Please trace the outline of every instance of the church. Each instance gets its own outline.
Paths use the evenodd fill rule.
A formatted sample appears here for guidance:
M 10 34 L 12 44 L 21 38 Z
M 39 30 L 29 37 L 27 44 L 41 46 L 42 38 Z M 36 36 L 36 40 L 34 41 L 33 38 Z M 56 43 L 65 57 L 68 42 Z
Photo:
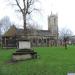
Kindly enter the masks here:
M 57 45 L 58 37 L 58 15 L 56 14 L 52 14 L 52 12 L 50 16 L 48 16 L 48 30 L 33 30 L 27 29 L 27 34 L 28 38 L 31 42 L 31 46 L 34 47 L 47 46 L 56 46 Z M 11 26 L 9 30 L 6 32 L 5 33 L 2 37 L 2 47 L 7 48 L 17 47 L 17 40 L 20 38 L 24 37 L 24 30 L 22 29 L 16 28 L 15 26 Z

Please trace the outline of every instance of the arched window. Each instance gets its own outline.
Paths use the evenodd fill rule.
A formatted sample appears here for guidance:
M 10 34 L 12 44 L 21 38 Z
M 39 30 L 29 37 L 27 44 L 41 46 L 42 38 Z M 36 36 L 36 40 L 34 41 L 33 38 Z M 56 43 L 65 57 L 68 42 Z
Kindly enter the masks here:
M 41 43 L 41 39 L 39 39 L 39 43 Z
M 46 39 L 44 39 L 44 43 L 46 43 Z

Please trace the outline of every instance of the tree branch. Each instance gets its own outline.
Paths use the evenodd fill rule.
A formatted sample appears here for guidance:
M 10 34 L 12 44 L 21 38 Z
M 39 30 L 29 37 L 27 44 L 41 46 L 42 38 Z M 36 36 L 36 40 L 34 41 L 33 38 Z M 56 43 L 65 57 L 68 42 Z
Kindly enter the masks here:
M 25 11 L 26 9 L 25 0 L 23 0 L 23 6 L 24 4 L 23 13 L 27 13 Z
M 21 7 L 18 2 L 18 0 L 15 0 L 17 4 L 17 5 L 20 9 L 20 10 L 23 14 L 23 11 Z

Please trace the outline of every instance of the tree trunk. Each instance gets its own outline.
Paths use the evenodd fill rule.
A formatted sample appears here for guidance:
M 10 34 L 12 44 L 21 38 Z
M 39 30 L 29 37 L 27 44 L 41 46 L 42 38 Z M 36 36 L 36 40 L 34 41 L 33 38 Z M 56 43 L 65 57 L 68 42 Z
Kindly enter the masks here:
M 26 15 L 23 14 L 23 20 L 24 32 L 24 36 L 26 40 L 27 38 L 27 33 L 26 22 Z
M 65 49 L 67 49 L 67 43 L 65 41 Z

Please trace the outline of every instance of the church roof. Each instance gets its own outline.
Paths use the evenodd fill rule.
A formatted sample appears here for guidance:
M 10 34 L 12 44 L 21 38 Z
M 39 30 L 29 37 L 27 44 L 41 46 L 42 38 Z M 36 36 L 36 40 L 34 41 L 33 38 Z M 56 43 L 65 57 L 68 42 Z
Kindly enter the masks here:
M 7 29 L 9 30 L 5 32 L 3 36 L 15 36 L 16 34 L 16 27 L 14 25 L 9 28 L 11 29 Z
M 11 26 L 9 30 L 6 32 L 5 33 L 3 36 L 23 36 L 24 34 L 24 30 L 22 29 L 16 28 L 15 26 Z M 41 36 L 51 36 L 50 31 L 46 30 L 33 30 L 27 29 L 28 35 Z

